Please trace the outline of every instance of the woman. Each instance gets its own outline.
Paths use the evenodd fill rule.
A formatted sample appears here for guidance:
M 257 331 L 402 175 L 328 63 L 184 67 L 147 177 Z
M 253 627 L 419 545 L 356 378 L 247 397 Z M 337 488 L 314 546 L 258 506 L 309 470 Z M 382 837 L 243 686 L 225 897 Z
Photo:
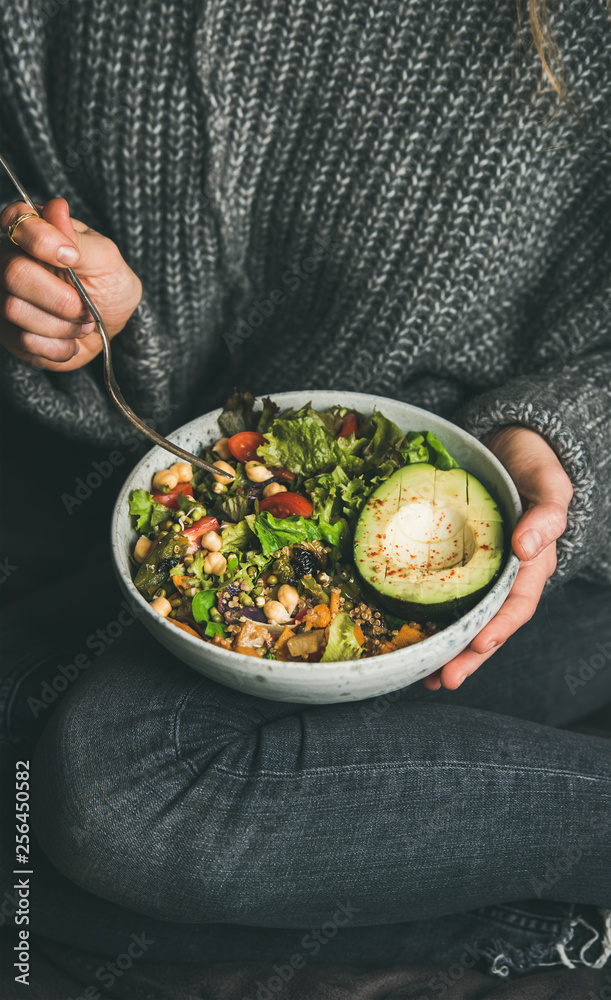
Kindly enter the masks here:
M 5 393 L 16 408 L 70 439 L 119 449 L 129 433 L 103 393 L 98 364 L 99 338 L 64 272 L 73 263 L 106 318 L 123 394 L 146 419 L 157 405 L 173 407 L 171 425 L 216 405 L 234 382 L 260 393 L 299 387 L 357 388 L 402 398 L 453 418 L 488 443 L 514 477 L 527 507 L 511 541 L 522 565 L 508 602 L 466 650 L 425 683 L 364 718 L 361 704 L 304 708 L 242 696 L 197 677 L 133 627 L 75 684 L 46 726 L 32 767 L 36 834 L 55 867 L 115 913 L 136 912 L 159 922 L 240 925 L 243 955 L 253 946 L 250 928 L 306 928 L 320 925 L 343 905 L 345 955 L 372 925 L 388 925 L 386 941 L 417 939 L 423 921 L 534 896 L 566 907 L 545 958 L 554 962 L 576 937 L 578 907 L 610 908 L 608 802 L 611 787 L 611 745 L 606 740 L 561 729 L 605 703 L 609 696 L 608 607 L 610 573 L 608 470 L 610 450 L 609 241 L 601 220 L 608 205 L 608 146 L 598 146 L 609 85 L 604 52 L 609 24 L 598 7 L 578 18 L 569 3 L 559 5 L 553 25 L 587 132 L 559 96 L 538 93 L 543 70 L 526 31 L 518 49 L 512 3 L 305 2 L 191 4 L 97 0 L 88 4 L 5 5 L 3 31 L 5 109 L 2 147 L 44 204 L 44 219 L 18 219 L 28 211 L 5 186 L 0 227 L 14 237 L 2 246 L 2 299 Z M 531 26 L 547 73 L 561 90 L 534 3 Z M 597 654 L 605 661 L 581 684 L 579 662 Z M 559 584 L 529 626 L 547 582 Z M 556 879 L 558 859 L 576 858 Z

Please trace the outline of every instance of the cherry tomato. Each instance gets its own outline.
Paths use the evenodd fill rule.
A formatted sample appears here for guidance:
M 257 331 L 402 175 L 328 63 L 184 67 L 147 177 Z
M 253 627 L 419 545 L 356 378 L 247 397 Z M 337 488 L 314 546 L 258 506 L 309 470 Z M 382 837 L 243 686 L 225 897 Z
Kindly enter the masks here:
M 283 518 L 293 515 L 300 515 L 307 518 L 312 514 L 313 508 L 312 502 L 307 498 L 299 494 L 290 492 L 276 494 L 261 501 L 259 505 L 259 511 L 269 511 L 274 517 Z
M 284 482 L 291 482 L 296 478 L 296 474 L 292 472 L 284 467 L 268 466 L 268 468 L 273 477 Z
M 241 432 L 230 437 L 227 443 L 230 451 L 234 458 L 243 463 L 257 459 L 257 448 L 266 443 L 263 434 L 255 432 Z
M 178 495 L 182 492 L 184 496 L 193 498 L 194 494 L 190 483 L 185 481 L 179 484 L 166 494 L 156 493 L 152 494 L 152 499 L 170 509 L 178 509 Z
M 198 550 L 200 537 L 208 531 L 215 531 L 220 533 L 220 527 L 216 518 L 209 515 L 200 519 L 187 528 L 183 529 L 181 534 L 189 540 L 189 545 L 186 554 L 192 554 Z
M 341 438 L 346 437 L 354 433 L 356 436 L 357 430 L 357 421 L 355 413 L 348 413 L 343 419 L 342 427 L 338 435 Z

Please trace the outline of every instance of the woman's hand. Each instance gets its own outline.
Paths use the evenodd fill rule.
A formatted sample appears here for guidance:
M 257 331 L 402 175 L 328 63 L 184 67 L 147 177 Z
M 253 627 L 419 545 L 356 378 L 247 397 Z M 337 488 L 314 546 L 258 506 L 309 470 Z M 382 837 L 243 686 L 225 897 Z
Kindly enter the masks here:
M 99 309 L 111 338 L 121 331 L 139 303 L 142 289 L 138 278 L 125 262 L 115 244 L 70 216 L 67 201 L 57 198 L 49 201 L 42 211 L 43 219 L 31 218 L 19 224 L 14 235 L 19 247 L 8 239 L 0 239 L 0 343 L 18 358 L 45 370 L 67 372 L 82 367 L 102 350 L 102 340 L 94 326 L 93 319 L 67 275 L 66 267 L 73 266 Z M 24 202 L 17 202 L 8 206 L 0 217 L 0 228 L 5 234 L 13 221 L 30 210 Z
M 554 452 L 538 433 L 519 426 L 509 426 L 498 431 L 486 441 L 487 446 L 505 466 L 514 480 L 526 510 L 513 532 L 512 541 L 513 550 L 522 562 L 512 588 L 505 602 L 496 615 L 473 640 L 469 647 L 439 670 L 423 680 L 424 686 L 433 691 L 440 688 L 457 689 L 466 677 L 473 673 L 515 632 L 533 616 L 545 583 L 556 569 L 556 541 L 565 531 L 568 505 L 573 495 L 572 485 Z

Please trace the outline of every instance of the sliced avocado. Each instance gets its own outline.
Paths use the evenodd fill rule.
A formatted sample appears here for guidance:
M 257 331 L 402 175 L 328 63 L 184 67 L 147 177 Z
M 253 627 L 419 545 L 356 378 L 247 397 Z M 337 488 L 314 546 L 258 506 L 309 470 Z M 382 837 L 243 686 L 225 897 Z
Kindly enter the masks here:
M 423 620 L 443 621 L 461 615 L 482 598 L 501 569 L 504 549 L 503 519 L 497 504 L 480 482 L 464 469 L 440 470 L 429 464 L 419 463 L 406 466 L 396 472 L 372 494 L 362 512 L 355 531 L 354 556 L 356 567 L 366 587 L 375 594 L 381 605 L 396 615 Z

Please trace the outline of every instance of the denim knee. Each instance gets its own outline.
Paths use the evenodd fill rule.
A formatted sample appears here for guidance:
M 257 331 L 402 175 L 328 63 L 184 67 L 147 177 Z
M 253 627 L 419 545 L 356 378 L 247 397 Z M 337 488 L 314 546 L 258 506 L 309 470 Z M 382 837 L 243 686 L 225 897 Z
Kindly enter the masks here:
M 32 764 L 32 826 L 41 846 L 56 867 L 80 887 L 128 908 L 160 919 L 184 922 L 240 922 L 244 916 L 244 898 L 250 898 L 254 920 L 277 901 L 266 900 L 266 881 L 256 877 L 259 837 L 251 821 L 257 794 L 253 784 L 236 779 L 235 794 L 228 786 L 227 778 L 213 766 L 196 768 L 177 754 L 175 736 L 176 706 L 170 698 L 165 714 L 153 705 L 153 719 L 129 718 L 120 689 L 101 702 L 100 684 L 93 678 L 86 677 L 57 709 L 40 739 Z M 237 746 L 224 743 L 234 757 Z M 244 744 L 244 730 L 234 736 Z M 278 888 L 268 885 L 271 895 Z M 202 731 L 207 720 L 202 716 Z

